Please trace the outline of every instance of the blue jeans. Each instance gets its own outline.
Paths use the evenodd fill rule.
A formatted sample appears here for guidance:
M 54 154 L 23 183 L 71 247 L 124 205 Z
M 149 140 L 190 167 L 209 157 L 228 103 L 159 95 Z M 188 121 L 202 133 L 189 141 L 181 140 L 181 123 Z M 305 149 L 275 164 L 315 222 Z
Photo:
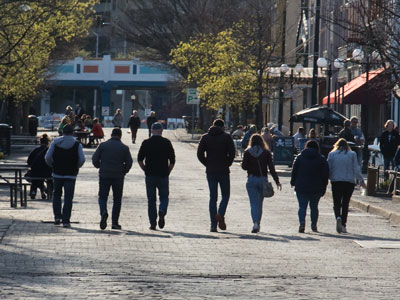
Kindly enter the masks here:
M 266 179 L 266 177 L 261 177 L 257 176 L 249 175 L 247 180 L 246 187 L 250 201 L 251 215 L 254 224 L 255 223 L 260 224 L 261 218 L 262 218 L 263 202 L 264 197 L 263 196 L 263 183 Z
M 159 207 L 159 211 L 162 211 L 165 215 L 167 214 L 169 199 L 169 180 L 168 176 L 164 177 L 158 176 L 146 176 L 145 181 L 146 185 L 146 189 L 148 201 L 148 215 L 151 226 L 155 226 L 157 218 L 157 211 L 156 202 L 157 200 L 156 189 L 158 189 L 159 198 L 160 202 Z
M 311 225 L 312 227 L 317 226 L 318 217 L 319 213 L 318 209 L 318 205 L 320 198 L 320 194 L 316 194 L 300 193 L 296 192 L 299 204 L 299 208 L 298 212 L 299 222 L 301 225 L 305 225 L 305 221 L 308 203 L 310 203 L 311 217 Z
M 211 224 L 212 229 L 217 227 L 217 221 L 214 219 L 217 213 L 223 217 L 225 216 L 225 214 L 229 200 L 230 194 L 230 179 L 229 174 L 207 174 L 207 179 L 209 187 L 210 192 L 209 209 Z M 217 209 L 218 187 L 218 183 L 220 186 L 222 197 L 218 210 Z
M 112 188 L 113 194 L 113 199 L 112 220 L 112 224 L 118 224 L 119 217 L 121 208 L 121 202 L 122 198 L 124 181 L 124 177 L 113 178 L 109 178 L 99 177 L 99 188 L 98 201 L 100 209 L 100 215 L 107 211 L 107 202 L 109 194 L 110 188 Z
M 57 178 L 53 178 L 53 186 L 54 190 L 53 197 L 53 211 L 55 219 L 61 219 L 63 223 L 70 223 L 70 220 L 72 208 L 72 204 L 74 193 L 76 179 Z M 64 204 L 61 210 L 62 203 L 61 199 L 62 195 L 62 190 L 64 187 Z M 61 212 L 62 209 L 62 214 Z

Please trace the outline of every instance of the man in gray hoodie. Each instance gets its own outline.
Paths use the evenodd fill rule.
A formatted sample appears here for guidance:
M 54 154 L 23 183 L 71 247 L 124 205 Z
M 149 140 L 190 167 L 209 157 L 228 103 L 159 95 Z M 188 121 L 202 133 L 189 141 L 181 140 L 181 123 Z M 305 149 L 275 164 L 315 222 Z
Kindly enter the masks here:
M 122 132 L 120 128 L 113 128 L 111 135 L 111 139 L 99 145 L 92 157 L 92 162 L 95 167 L 99 169 L 99 201 L 101 219 L 100 222 L 100 227 L 103 231 L 107 226 L 108 213 L 107 210 L 107 201 L 110 189 L 111 187 L 113 191 L 112 227 L 112 229 L 122 229 L 118 222 L 121 208 L 121 203 L 123 191 L 124 178 L 125 174 L 129 172 L 133 162 L 128 146 L 125 145 L 121 142 Z
M 85 158 L 82 146 L 73 136 L 73 129 L 71 125 L 66 125 L 63 129 L 63 136 L 57 138 L 51 143 L 50 147 L 45 156 L 45 161 L 53 170 L 54 193 L 53 194 L 53 210 L 55 221 L 55 225 L 59 225 L 62 219 L 63 227 L 70 228 L 70 220 L 76 179 L 80 168 L 85 163 Z M 61 202 L 62 190 L 64 187 L 64 204 L 62 208 Z

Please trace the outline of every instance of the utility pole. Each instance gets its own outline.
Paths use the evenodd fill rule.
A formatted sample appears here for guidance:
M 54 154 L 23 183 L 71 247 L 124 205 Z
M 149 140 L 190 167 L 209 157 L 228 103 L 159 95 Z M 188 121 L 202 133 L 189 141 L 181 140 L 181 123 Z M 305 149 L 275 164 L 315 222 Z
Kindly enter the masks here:
M 283 113 L 284 91 L 284 75 L 281 71 L 280 73 L 279 92 L 279 97 L 278 118 L 278 128 L 281 132 L 282 129 L 283 119 Z M 281 52 L 281 64 L 285 64 L 285 53 L 286 31 L 286 11 L 287 5 L 286 0 L 284 0 L 283 8 L 282 23 L 282 31 Z

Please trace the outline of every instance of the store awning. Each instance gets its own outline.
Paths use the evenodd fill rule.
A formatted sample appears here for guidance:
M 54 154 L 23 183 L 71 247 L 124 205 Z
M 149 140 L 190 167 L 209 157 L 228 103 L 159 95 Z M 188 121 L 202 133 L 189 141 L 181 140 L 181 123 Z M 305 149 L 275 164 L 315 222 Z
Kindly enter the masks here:
M 366 73 L 361 74 L 361 75 L 344 85 L 344 88 L 341 88 L 331 93 L 329 102 L 332 104 L 335 102 L 335 92 L 336 94 L 336 103 L 341 104 L 365 104 L 367 91 L 368 93 L 368 101 L 375 104 L 384 103 L 391 88 L 387 84 L 383 78 L 385 78 L 384 73 L 385 68 L 380 68 L 380 69 L 369 71 L 368 76 L 368 88 L 366 82 Z M 325 96 L 322 101 L 323 105 L 328 105 L 328 96 Z

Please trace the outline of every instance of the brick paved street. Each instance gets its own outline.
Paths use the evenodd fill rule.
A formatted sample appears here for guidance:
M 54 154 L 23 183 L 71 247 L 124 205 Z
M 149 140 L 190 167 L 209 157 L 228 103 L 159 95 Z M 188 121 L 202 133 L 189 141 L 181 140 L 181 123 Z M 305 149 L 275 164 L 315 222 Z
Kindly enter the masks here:
M 106 230 L 100 231 L 97 199 L 98 183 L 97 171 L 91 164 L 92 149 L 85 150 L 87 160 L 78 177 L 75 194 L 71 229 L 54 226 L 51 203 L 47 201 L 29 201 L 27 209 L 10 209 L 8 200 L 0 200 L 0 299 L 84 299 L 88 298 L 151 299 L 201 299 L 205 298 L 224 299 L 394 299 L 398 298 L 399 282 L 400 249 L 363 248 L 356 242 L 375 241 L 400 244 L 400 229 L 389 224 L 387 220 L 353 209 L 349 215 L 347 235 L 336 235 L 331 199 L 325 197 L 320 204 L 319 233 L 312 233 L 309 227 L 309 216 L 305 234 L 298 234 L 297 201 L 289 184 L 289 168 L 278 166 L 284 190 L 265 202 L 260 234 L 250 234 L 252 225 L 245 183 L 246 175 L 237 162 L 231 169 L 231 198 L 226 217 L 227 232 L 209 233 L 208 190 L 204 168 L 197 160 L 194 144 L 177 142 L 174 131 L 165 131 L 164 135 L 174 141 L 177 163 L 170 178 L 170 205 L 164 230 L 150 231 L 149 227 L 143 174 L 135 160 L 140 144 L 131 145 L 125 129 L 123 140 L 130 146 L 135 163 L 126 178 L 120 223 L 123 227 L 123 231 Z M 139 141 L 146 137 L 147 131 L 141 129 Z

